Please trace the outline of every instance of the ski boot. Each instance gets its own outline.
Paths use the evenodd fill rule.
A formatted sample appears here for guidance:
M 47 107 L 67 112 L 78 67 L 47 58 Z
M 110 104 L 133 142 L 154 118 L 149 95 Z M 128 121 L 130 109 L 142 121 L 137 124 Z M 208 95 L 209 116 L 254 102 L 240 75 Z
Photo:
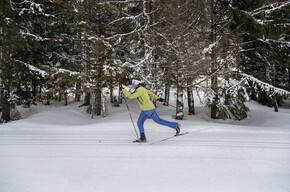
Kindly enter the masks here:
M 181 124 L 178 124 L 178 127 L 176 128 L 176 132 L 175 136 L 179 135 L 181 126 Z
M 132 142 L 136 143 L 140 143 L 145 142 L 147 141 L 144 133 L 141 133 L 141 135 L 140 139 L 138 139 Z

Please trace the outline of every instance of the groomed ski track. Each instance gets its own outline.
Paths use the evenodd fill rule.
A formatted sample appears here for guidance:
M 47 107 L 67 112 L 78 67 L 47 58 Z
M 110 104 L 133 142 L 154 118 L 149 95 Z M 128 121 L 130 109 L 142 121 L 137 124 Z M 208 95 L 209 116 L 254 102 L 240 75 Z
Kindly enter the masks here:
M 145 143 L 132 143 L 132 141 L 127 138 L 122 140 L 122 138 L 117 138 L 111 139 L 107 138 L 99 139 L 99 135 L 82 135 L 81 138 L 76 136 L 68 135 L 51 135 L 46 136 L 42 135 L 24 135 L 20 136 L 6 135 L 0 135 L 0 144 L 4 146 L 5 145 L 130 145 L 149 145 L 153 144 L 156 145 L 160 145 L 191 146 L 195 146 L 232 147 L 248 147 L 271 148 L 290 148 L 290 141 L 279 142 L 267 141 L 233 140 L 220 140 L 198 139 L 198 133 L 194 132 L 188 132 L 188 134 L 176 137 L 173 137 L 167 140 L 161 141 L 168 138 L 160 138 L 161 140 L 152 140 Z M 203 133 L 208 129 L 202 129 Z M 192 136 L 191 134 L 196 134 L 196 136 Z

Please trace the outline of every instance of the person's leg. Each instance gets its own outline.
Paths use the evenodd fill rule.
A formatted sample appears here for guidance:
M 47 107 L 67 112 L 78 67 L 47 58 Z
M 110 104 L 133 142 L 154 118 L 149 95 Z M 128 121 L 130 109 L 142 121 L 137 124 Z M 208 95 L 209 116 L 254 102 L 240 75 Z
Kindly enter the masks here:
M 144 127 L 144 123 L 148 118 L 148 117 L 144 111 L 142 111 L 138 119 L 137 125 L 138 125 L 140 136 L 140 140 L 143 135 L 145 137 L 145 141 L 146 139 Z
M 160 118 L 156 111 L 157 110 L 154 110 L 150 117 L 157 123 L 162 125 L 170 127 L 174 129 L 177 129 L 179 125 L 177 122 L 173 122 L 165 120 Z

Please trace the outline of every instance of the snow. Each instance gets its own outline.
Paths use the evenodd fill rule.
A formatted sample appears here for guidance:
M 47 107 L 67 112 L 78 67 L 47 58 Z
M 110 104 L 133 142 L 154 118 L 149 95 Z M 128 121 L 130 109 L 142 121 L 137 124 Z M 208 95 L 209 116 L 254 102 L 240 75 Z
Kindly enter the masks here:
M 71 75 L 78 75 L 81 73 L 72 71 L 66 69 L 60 68 L 55 68 L 58 72 L 55 74 L 62 73 L 69 73 Z
M 216 47 L 218 43 L 218 41 L 215 42 L 211 44 L 206 48 L 203 49 L 202 53 L 204 54 L 211 53 L 214 47 Z
M 246 78 L 243 78 L 253 82 L 254 83 L 256 83 L 262 90 L 270 93 L 270 96 L 276 95 L 285 96 L 289 96 L 290 94 L 290 92 L 286 90 L 279 88 L 275 87 L 256 78 L 250 75 L 243 73 L 239 74 L 241 75 Z
M 272 7 L 273 8 L 265 11 L 266 15 L 268 15 L 275 11 L 279 10 L 289 5 L 290 3 L 289 1 L 285 2 L 284 2 L 279 5 L 277 2 L 278 6 L 274 4 L 271 5 Z
M 37 41 L 46 41 L 51 39 L 48 38 L 44 38 L 38 35 L 33 34 L 28 32 L 20 31 L 20 33 L 24 36 L 28 36 L 32 37 Z
M 258 38 L 259 41 L 264 42 L 269 44 L 272 43 L 279 43 L 281 47 L 287 47 L 285 48 L 290 47 L 290 42 L 288 41 L 283 41 L 271 39 L 264 39 Z
M 266 16 L 274 12 L 275 11 L 279 10 L 289 5 L 290 3 L 289 1 L 284 1 L 286 2 L 278 2 L 267 5 L 266 5 L 251 12 L 250 14 L 253 16 L 257 15 L 261 13 L 265 13 L 266 15 Z
M 15 60 L 18 62 L 25 65 L 25 66 L 29 68 L 29 70 L 39 73 L 41 76 L 42 77 L 44 77 L 48 75 L 46 71 L 40 69 L 35 67 L 35 66 L 29 64 L 21 61 L 19 60 Z
M 128 192 L 142 190 L 158 192 L 189 192 L 193 191 L 204 192 L 274 192 L 288 192 L 290 188 L 290 130 L 289 126 L 290 110 L 290 102 L 285 103 L 278 114 L 271 109 L 253 102 L 247 104 L 251 110 L 249 118 L 244 121 L 227 121 L 217 120 L 206 122 L 195 117 L 186 115 L 184 121 L 177 121 L 182 124 L 181 132 L 189 132 L 189 134 L 167 140 L 163 142 L 155 142 L 174 135 L 175 130 L 155 124 L 152 120 L 147 120 L 145 124 L 147 143 L 137 144 L 131 142 L 136 136 L 125 104 L 111 109 L 109 117 L 92 119 L 85 112 L 85 108 L 79 108 L 80 103 L 72 103 L 67 106 L 61 106 L 57 104 L 50 106 L 39 105 L 28 109 L 20 109 L 24 119 L 0 125 L 0 192 L 7 192 L 103 192 Z M 175 109 L 158 104 L 157 111 L 161 117 L 168 120 L 175 121 L 172 117 Z M 131 100 L 127 102 L 134 120 L 136 121 L 140 112 L 136 101 Z M 196 105 L 197 116 L 207 117 L 207 113 L 203 107 Z

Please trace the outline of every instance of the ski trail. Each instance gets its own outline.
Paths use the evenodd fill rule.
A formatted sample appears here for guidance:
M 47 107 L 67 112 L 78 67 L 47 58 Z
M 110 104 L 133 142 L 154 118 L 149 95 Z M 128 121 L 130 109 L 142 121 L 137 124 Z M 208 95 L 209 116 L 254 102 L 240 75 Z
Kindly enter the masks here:
M 114 146 L 123 145 L 134 145 L 139 146 L 133 143 L 124 135 L 118 138 L 110 138 L 97 135 L 82 135 L 80 136 L 67 134 L 65 135 L 60 135 L 0 135 L 0 146 L 11 145 L 75 145 L 110 145 Z M 204 128 L 189 132 L 181 137 L 177 136 L 173 136 L 165 138 L 161 140 L 153 141 L 154 142 L 141 143 L 142 146 L 150 146 L 158 144 L 179 146 L 192 146 L 196 147 L 200 146 L 209 147 L 233 147 L 256 148 L 283 148 L 290 149 L 290 142 L 284 141 L 285 140 L 279 141 L 252 140 L 245 139 L 241 140 L 225 139 L 215 139 L 205 138 L 201 139 L 194 135 L 196 133 L 205 131 L 214 128 L 212 127 Z

